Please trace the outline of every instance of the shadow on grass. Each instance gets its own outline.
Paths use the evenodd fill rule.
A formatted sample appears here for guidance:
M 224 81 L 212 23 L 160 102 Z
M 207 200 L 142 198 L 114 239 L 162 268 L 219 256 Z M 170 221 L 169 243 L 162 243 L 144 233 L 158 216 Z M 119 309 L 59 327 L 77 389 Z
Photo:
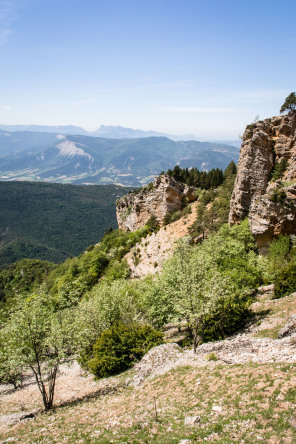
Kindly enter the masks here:
M 260 324 L 262 321 L 263 320 L 272 313 L 272 310 L 270 309 L 265 309 L 258 312 L 250 312 L 250 314 L 248 320 L 248 321 L 243 329 L 244 332 L 246 332 L 250 329 L 256 325 L 260 325 Z
M 104 396 L 117 393 L 119 389 L 125 388 L 127 385 L 124 383 L 122 383 L 115 386 L 111 387 L 109 387 L 101 388 L 89 394 L 84 395 L 71 400 L 65 401 L 53 406 L 54 407 L 50 410 L 53 412 L 61 408 L 74 406 L 82 402 L 86 402 L 101 396 Z

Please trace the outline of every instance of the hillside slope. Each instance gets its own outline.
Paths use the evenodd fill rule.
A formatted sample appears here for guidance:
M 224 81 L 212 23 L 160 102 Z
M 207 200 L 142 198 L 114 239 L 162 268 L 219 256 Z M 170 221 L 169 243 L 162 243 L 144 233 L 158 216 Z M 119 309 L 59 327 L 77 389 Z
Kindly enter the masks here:
M 114 185 L 102 186 L 80 186 L 31 182 L 0 182 L 0 266 L 2 267 L 23 258 L 35 258 L 57 262 L 61 262 L 71 255 L 78 255 L 89 245 L 99 242 L 105 231 L 111 227 L 116 228 L 115 201 L 129 190 Z
M 57 406 L 53 411 L 39 414 L 34 421 L 13 422 L 12 413 L 32 411 L 41 407 L 39 394 L 36 386 L 29 384 L 17 392 L 9 391 L 9 386 L 1 386 L 1 413 L 2 439 L 18 442 L 30 442 L 40 440 L 46 443 L 73 442 L 106 443 L 145 443 L 149 442 L 175 444 L 182 442 L 189 444 L 204 442 L 232 443 L 237 442 L 252 443 L 263 442 L 271 444 L 283 443 L 292 444 L 296 440 L 295 391 L 295 366 L 296 360 L 295 335 L 280 340 L 271 339 L 285 323 L 289 315 L 295 312 L 296 295 L 294 294 L 280 300 L 271 300 L 269 294 L 260 295 L 252 307 L 258 316 L 247 331 L 228 340 L 205 344 L 199 347 L 195 356 L 191 350 L 181 350 L 175 345 L 169 344 L 152 349 L 135 368 L 119 376 L 96 381 L 75 363 L 70 366 L 64 365 L 57 380 L 56 398 Z M 258 326 L 258 319 L 263 320 L 262 324 Z

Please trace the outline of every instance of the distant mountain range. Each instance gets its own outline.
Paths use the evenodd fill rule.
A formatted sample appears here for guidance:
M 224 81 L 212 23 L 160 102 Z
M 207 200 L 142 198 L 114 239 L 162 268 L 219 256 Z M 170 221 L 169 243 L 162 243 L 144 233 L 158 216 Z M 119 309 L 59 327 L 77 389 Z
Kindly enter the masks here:
M 225 169 L 231 160 L 238 161 L 239 149 L 231 145 L 196 141 L 181 141 L 177 142 L 165 137 L 155 137 L 120 139 L 112 139 L 86 136 L 82 135 L 66 135 L 59 133 L 23 131 L 10 132 L 6 130 L 0 130 L 0 181 L 23 180 L 81 184 L 106 184 L 115 183 L 127 186 L 141 186 L 145 184 L 162 171 L 173 167 L 178 164 L 182 167 L 196 167 L 201 170 L 208 170 L 216 167 Z
M 167 137 L 174 141 L 187 140 L 197 140 L 196 136 L 192 135 L 179 136 L 153 131 L 146 131 L 137 129 L 127 128 L 120 126 L 110 126 L 102 125 L 94 131 L 88 131 L 81 127 L 74 126 L 70 125 L 66 126 L 57 126 L 35 125 L 0 125 L 0 129 L 11 132 L 22 131 L 37 132 L 60 133 L 65 135 L 69 134 L 78 135 L 86 135 L 92 137 L 100 137 L 117 139 L 130 138 L 160 137 Z
M 116 139 L 133 138 L 160 137 L 166 137 L 174 141 L 193 140 L 198 141 L 198 139 L 195 135 L 189 134 L 181 136 L 182 135 L 175 135 L 153 131 L 147 131 L 123 127 L 122 126 L 102 125 L 95 131 L 88 131 L 81 127 L 71 125 L 65 126 L 28 125 L 0 125 L 0 129 L 9 132 L 21 132 L 25 131 L 34 132 L 43 132 L 68 135 L 68 134 L 77 135 L 85 135 L 95 137 L 99 137 Z M 229 140 L 227 141 L 214 141 L 217 143 L 232 145 L 240 148 L 241 142 L 240 140 Z

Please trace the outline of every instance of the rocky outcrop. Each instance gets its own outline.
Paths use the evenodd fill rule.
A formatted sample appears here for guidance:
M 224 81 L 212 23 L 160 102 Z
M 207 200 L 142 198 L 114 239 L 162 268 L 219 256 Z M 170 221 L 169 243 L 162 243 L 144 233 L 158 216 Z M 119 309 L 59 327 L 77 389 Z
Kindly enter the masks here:
M 266 194 L 254 200 L 251 205 L 249 215 L 249 219 L 250 229 L 256 241 L 261 252 L 264 253 L 267 247 L 274 237 L 280 234 L 291 234 L 296 233 L 296 184 L 288 186 L 282 186 L 282 183 L 271 184 L 267 188 Z
M 249 216 L 251 231 L 260 247 L 264 249 L 273 237 L 279 233 L 290 234 L 296 232 L 296 217 L 295 213 L 296 193 L 296 113 L 291 113 L 284 116 L 279 116 L 252 124 L 248 125 L 244 134 L 238 167 L 238 172 L 231 201 L 229 219 L 230 224 L 237 223 L 245 217 Z M 282 168 L 281 173 L 281 180 L 271 181 L 273 174 L 281 164 Z
M 187 186 L 175 180 L 168 175 L 162 174 L 154 179 L 153 185 L 145 187 L 138 192 L 131 193 L 116 201 L 116 210 L 118 225 L 120 229 L 133 231 L 145 225 L 147 221 L 151 216 L 155 216 L 160 226 L 164 224 L 164 219 L 167 213 L 171 214 L 177 210 L 181 210 L 185 202 L 190 202 L 196 199 L 194 194 L 195 188 Z

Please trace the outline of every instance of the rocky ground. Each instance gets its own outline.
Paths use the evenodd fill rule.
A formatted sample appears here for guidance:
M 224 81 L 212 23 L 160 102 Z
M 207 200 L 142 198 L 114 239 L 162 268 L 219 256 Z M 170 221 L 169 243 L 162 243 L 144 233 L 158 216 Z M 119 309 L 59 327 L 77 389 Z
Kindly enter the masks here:
M 148 236 L 133 248 L 125 257 L 130 268 L 132 277 L 140 278 L 150 274 L 158 273 L 161 269 L 163 263 L 171 256 L 176 244 L 176 241 L 189 234 L 189 229 L 196 219 L 196 210 L 198 203 L 195 202 L 191 204 L 191 213 L 172 223 L 159 229 L 160 230 Z
M 252 307 L 256 317 L 246 330 L 229 339 L 201 345 L 195 354 L 189 349 L 182 350 L 177 344 L 169 343 L 152 349 L 135 368 L 119 376 L 95 381 L 91 375 L 85 373 L 75 361 L 70 365 L 64 364 L 58 377 L 55 398 L 55 409 L 47 413 L 41 411 L 42 407 L 40 395 L 35 385 L 28 379 L 24 388 L 16 391 L 10 386 L 1 386 L 0 427 L 0 442 L 35 443 L 39 442 L 118 443 L 174 443 L 217 442 L 226 443 L 245 442 L 292 443 L 296 441 L 296 325 L 292 326 L 283 338 L 276 339 L 280 330 L 296 312 L 296 293 L 278 300 L 271 299 L 271 293 L 260 294 Z

